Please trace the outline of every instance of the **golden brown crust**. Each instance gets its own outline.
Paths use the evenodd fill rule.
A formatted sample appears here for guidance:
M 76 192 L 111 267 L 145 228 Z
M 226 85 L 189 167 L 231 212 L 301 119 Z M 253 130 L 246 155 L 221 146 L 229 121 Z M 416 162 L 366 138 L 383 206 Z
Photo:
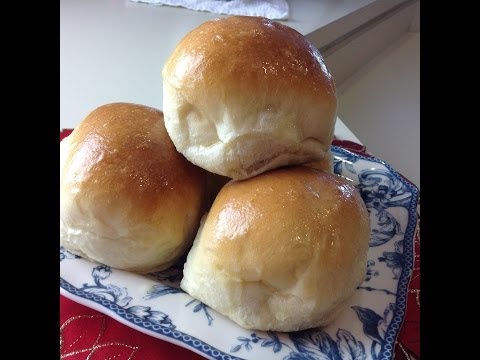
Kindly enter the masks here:
M 325 268 L 351 267 L 358 252 L 351 249 L 365 248 L 359 243 L 369 238 L 369 228 L 368 213 L 363 202 L 354 186 L 338 176 L 306 167 L 293 167 L 275 170 L 247 180 L 230 182 L 221 190 L 208 216 L 216 220 L 206 223 L 204 230 L 208 234 L 209 248 L 216 253 L 213 261 L 218 260 L 225 269 L 255 268 L 261 266 L 263 272 L 267 277 L 292 278 L 292 274 L 299 270 L 298 266 L 309 265 L 312 255 L 312 250 L 320 247 L 324 250 L 322 263 Z M 344 233 L 351 234 L 355 232 L 359 234 L 350 241 L 345 241 Z M 272 232 L 282 237 L 272 236 Z M 338 235 L 337 240 L 332 234 Z M 264 259 L 270 259 L 267 263 Z
M 326 325 L 337 317 L 359 284 L 364 280 L 370 231 L 368 212 L 358 192 L 353 185 L 337 175 L 303 166 L 273 170 L 246 180 L 230 182 L 222 188 L 197 235 L 184 267 L 184 277 L 180 286 L 191 295 L 233 320 L 243 327 L 253 329 L 281 331 L 294 331 Z
M 164 127 L 163 113 L 156 109 L 141 105 L 125 103 L 114 103 L 102 106 L 91 112 L 72 133 L 68 138 L 69 151 L 61 174 L 61 217 L 65 230 L 62 240 L 67 248 L 72 247 L 86 256 L 115 267 L 141 272 L 156 270 L 167 266 L 189 247 L 197 229 L 206 186 L 205 171 L 192 164 L 177 152 Z M 112 249 L 108 250 L 107 242 L 112 242 Z M 144 255 L 145 263 L 141 262 Z
M 99 107 L 89 114 L 70 136 L 71 150 L 67 162 L 71 165 L 66 167 L 67 178 L 75 182 L 85 201 L 91 201 L 93 197 L 99 202 L 113 205 L 113 199 L 118 198 L 121 202 L 131 201 L 132 211 L 129 217 L 133 223 L 146 216 L 154 216 L 155 212 L 161 211 L 157 204 L 166 200 L 174 202 L 185 196 L 190 192 L 192 197 L 197 192 L 203 176 L 202 170 L 185 160 L 183 156 L 177 152 L 164 127 L 162 111 L 141 105 L 122 103 L 115 103 Z
M 226 90 L 258 91 L 259 87 L 272 92 L 293 91 L 312 96 L 331 97 L 335 95 L 335 85 L 331 75 L 328 71 L 318 50 L 300 33 L 289 27 L 262 17 L 234 16 L 205 22 L 182 39 L 165 65 L 165 73 L 173 87 L 197 88 L 195 92 L 201 94 L 200 87 L 207 91 L 227 85 Z
M 317 49 L 303 36 L 293 29 L 265 18 L 255 17 L 233 16 L 204 23 L 186 35 L 176 47 L 163 68 L 163 101 L 166 128 L 178 151 L 193 163 L 211 172 L 236 179 L 244 179 L 281 166 L 301 164 L 305 162 L 323 159 L 331 144 L 336 118 L 336 108 L 337 102 L 334 81 Z

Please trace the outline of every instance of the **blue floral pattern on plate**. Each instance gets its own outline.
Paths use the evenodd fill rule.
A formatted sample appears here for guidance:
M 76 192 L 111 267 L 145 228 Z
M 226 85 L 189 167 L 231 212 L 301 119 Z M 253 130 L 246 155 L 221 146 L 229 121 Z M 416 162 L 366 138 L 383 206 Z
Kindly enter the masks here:
M 332 145 L 335 172 L 353 182 L 359 190 L 369 212 L 372 231 L 365 280 L 358 288 L 346 309 L 335 322 L 324 328 L 291 333 L 262 332 L 243 329 L 209 307 L 188 295 L 179 288 L 184 259 L 165 271 L 147 275 L 134 274 L 91 262 L 60 248 L 60 290 L 63 295 L 106 314 L 144 333 L 181 345 L 212 359 L 344 360 L 392 360 L 395 341 L 405 315 L 407 289 L 413 266 L 413 247 L 418 197 L 418 189 L 392 169 L 390 165 L 373 157 L 359 155 Z

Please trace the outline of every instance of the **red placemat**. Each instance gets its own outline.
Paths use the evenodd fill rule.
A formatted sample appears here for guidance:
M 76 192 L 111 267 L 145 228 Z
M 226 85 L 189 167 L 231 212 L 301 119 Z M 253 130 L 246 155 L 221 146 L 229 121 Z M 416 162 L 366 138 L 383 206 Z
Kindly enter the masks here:
M 187 359 L 203 359 L 203 357 L 184 348 L 139 332 L 130 328 L 99 312 L 72 301 L 60 295 L 60 351 L 61 359 L 78 360 L 114 360 Z M 418 221 L 415 237 L 414 250 L 415 255 L 414 264 L 407 300 L 407 308 L 404 323 L 400 331 L 395 348 L 395 360 L 413 360 L 420 359 L 420 241 L 419 227 L 420 221 Z M 333 144 L 362 155 L 367 155 L 365 146 L 350 141 L 334 139 Z M 73 130 L 65 128 L 60 134 L 60 140 L 69 135 Z

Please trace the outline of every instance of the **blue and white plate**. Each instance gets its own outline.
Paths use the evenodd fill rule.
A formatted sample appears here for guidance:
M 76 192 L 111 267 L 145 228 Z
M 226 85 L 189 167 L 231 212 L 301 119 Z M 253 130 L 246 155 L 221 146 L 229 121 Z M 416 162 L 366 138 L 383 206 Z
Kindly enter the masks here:
M 191 297 L 178 287 L 182 274 L 183 262 L 165 271 L 149 275 L 138 275 L 91 262 L 60 249 L 60 293 L 77 302 L 99 311 L 141 332 L 187 348 L 211 359 L 250 359 L 319 360 L 359 359 L 384 360 L 393 358 L 395 341 L 404 318 L 406 307 L 407 290 L 412 271 L 414 234 L 417 222 L 418 190 L 383 161 L 370 157 L 358 155 L 338 147 L 332 146 L 335 172 L 351 180 L 358 188 L 369 211 L 372 231 L 368 256 L 368 268 L 363 282 L 340 317 L 327 328 L 291 333 L 280 333 L 245 330 L 207 306 Z

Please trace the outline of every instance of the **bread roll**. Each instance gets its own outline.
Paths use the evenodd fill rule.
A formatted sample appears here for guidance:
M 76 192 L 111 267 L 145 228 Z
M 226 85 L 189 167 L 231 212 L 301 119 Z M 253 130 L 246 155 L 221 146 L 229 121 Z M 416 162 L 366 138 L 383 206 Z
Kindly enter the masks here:
M 93 260 L 117 268 L 142 273 L 164 269 L 171 264 L 188 249 L 198 228 L 205 187 L 204 171 L 190 163 L 176 150 L 165 129 L 162 112 L 146 106 L 124 103 L 114 103 L 99 107 L 89 114 L 69 136 L 61 142 L 60 197 L 60 244 L 70 251 Z
M 352 294 L 365 277 L 370 226 L 368 212 L 356 188 L 339 176 L 308 167 L 299 166 L 274 170 L 244 181 L 231 181 L 222 188 L 207 216 L 202 219 L 202 224 L 186 261 L 181 287 L 191 295 L 245 328 L 260 330 L 293 331 L 326 325 L 337 317 Z
M 335 83 L 318 50 L 303 36 L 295 30 L 279 23 L 261 17 L 232 16 L 204 23 L 186 35 L 176 47 L 163 68 L 163 102 L 166 128 L 178 151 L 195 164 L 212 172 L 235 179 L 244 179 L 278 167 L 323 159 L 332 142 L 337 106 Z

